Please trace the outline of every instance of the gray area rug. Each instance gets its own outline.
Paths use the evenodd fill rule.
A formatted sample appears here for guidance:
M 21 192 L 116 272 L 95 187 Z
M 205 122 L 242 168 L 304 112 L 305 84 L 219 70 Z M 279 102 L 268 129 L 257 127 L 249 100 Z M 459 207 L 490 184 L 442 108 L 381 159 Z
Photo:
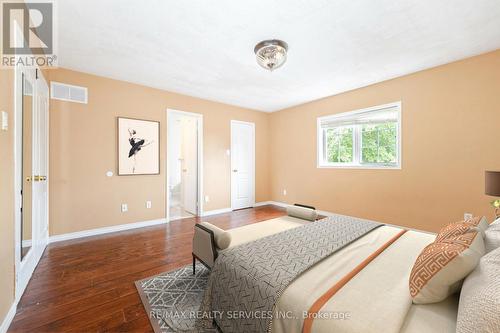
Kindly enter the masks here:
M 208 280 L 209 272 L 203 265 L 197 263 L 196 270 L 196 275 L 192 275 L 192 266 L 188 265 L 176 270 L 164 273 L 135 282 L 135 284 L 154 330 L 157 333 L 184 332 L 218 332 L 213 329 L 201 329 L 195 327 L 197 312 L 200 306 Z

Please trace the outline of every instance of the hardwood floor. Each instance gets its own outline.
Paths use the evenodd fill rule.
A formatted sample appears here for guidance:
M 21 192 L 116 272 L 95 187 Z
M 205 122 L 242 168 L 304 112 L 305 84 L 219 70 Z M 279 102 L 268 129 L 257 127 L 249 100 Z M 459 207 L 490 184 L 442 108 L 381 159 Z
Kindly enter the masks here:
M 18 306 L 18 310 L 8 332 L 152 332 L 148 318 L 135 287 L 134 282 L 138 280 L 183 266 L 191 263 L 191 249 L 194 224 L 201 220 L 197 218 L 189 218 L 184 220 L 173 221 L 166 225 L 150 227 L 75 240 L 55 243 L 48 246 Z M 202 220 L 212 223 L 224 229 L 228 229 L 285 215 L 285 210 L 275 206 L 264 206 L 203 218 Z

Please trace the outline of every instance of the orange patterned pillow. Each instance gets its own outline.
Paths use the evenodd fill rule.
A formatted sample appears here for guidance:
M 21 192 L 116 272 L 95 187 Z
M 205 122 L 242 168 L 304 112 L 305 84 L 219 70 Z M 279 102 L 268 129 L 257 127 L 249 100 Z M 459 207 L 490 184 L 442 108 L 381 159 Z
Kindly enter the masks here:
M 409 285 L 410 293 L 414 303 L 418 304 L 433 303 L 442 301 L 459 289 L 463 279 L 466 276 L 475 268 L 481 257 L 485 252 L 483 238 L 479 236 L 477 230 L 460 235 L 452 237 L 451 236 L 442 241 L 437 241 L 432 243 L 425 247 L 417 258 L 410 275 Z
M 478 230 L 477 228 L 469 223 L 463 222 L 455 222 L 457 223 L 453 223 L 449 224 L 441 229 L 437 235 L 435 241 L 438 242 L 448 238 L 451 238 L 466 234 L 466 233 L 471 232 L 477 232 Z
M 466 233 L 475 231 L 479 231 L 484 239 L 486 229 L 490 226 L 489 225 L 485 217 L 474 217 L 467 220 L 449 224 L 441 229 L 436 237 L 436 241 L 440 241 L 447 238 L 451 237 L 455 237 Z

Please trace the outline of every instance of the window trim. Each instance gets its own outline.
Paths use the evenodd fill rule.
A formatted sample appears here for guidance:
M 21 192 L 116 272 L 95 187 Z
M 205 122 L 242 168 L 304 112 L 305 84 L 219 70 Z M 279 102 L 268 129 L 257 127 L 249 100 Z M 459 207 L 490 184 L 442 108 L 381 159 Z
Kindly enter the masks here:
M 317 168 L 324 169 L 332 168 L 341 169 L 377 169 L 402 170 L 402 105 L 401 101 L 371 107 L 320 117 L 317 118 L 317 126 L 316 130 L 317 134 Z M 361 138 L 359 125 L 354 127 L 353 136 L 353 163 L 325 163 L 322 161 L 324 148 L 323 135 L 321 124 L 323 121 L 343 117 L 348 115 L 350 116 L 388 108 L 396 108 L 398 115 L 397 128 L 398 132 L 397 149 L 397 160 L 396 164 L 376 164 L 360 163 L 361 151 Z

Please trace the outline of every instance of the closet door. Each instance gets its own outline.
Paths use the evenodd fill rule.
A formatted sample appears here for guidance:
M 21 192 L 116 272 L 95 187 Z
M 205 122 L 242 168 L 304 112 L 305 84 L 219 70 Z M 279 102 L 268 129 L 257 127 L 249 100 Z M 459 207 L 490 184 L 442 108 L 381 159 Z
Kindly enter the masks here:
M 48 125 L 49 93 L 48 86 L 40 71 L 34 68 L 20 66 L 16 70 L 15 123 L 16 189 L 16 204 L 19 208 L 16 212 L 16 246 L 15 250 L 16 264 L 16 298 L 19 299 L 24 291 L 35 268 L 39 261 L 48 242 L 48 143 L 48 136 L 49 130 Z
M 35 109 L 36 113 L 35 115 L 36 123 L 34 135 L 35 140 L 33 141 L 35 155 L 33 157 L 33 170 L 35 177 L 33 184 L 33 190 L 34 206 L 36 210 L 36 215 L 34 215 L 34 223 L 37 227 L 37 231 L 38 239 L 37 244 L 42 252 L 48 242 L 48 176 L 49 140 L 48 136 L 49 98 L 49 92 L 48 85 L 43 76 L 37 75 L 35 90 Z

